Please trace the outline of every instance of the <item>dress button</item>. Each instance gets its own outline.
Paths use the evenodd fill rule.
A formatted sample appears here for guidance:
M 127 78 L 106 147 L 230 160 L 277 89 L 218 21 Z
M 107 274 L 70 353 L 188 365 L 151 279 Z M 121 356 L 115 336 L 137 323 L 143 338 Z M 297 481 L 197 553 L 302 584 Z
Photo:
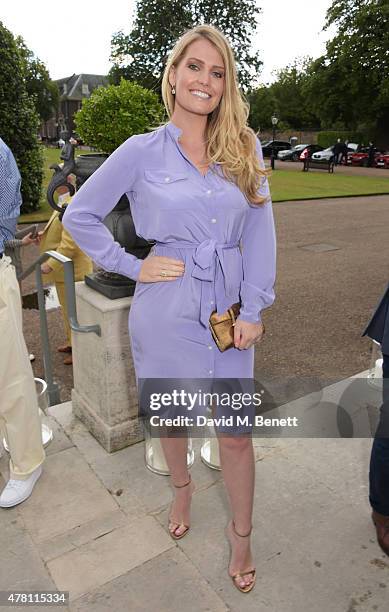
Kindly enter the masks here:
M 206 195 L 211 195 L 212 193 L 212 192 L 209 188 L 206 193 L 208 194 Z
M 213 372 L 213 370 L 209 370 L 209 374 L 212 374 Z
M 214 303 L 214 301 L 211 300 L 210 303 L 212 306 Z
M 166 177 L 165 178 L 165 182 L 169 182 L 170 181 L 170 177 L 168 176 Z
M 211 351 L 213 347 L 212 346 L 212 345 L 209 345 L 208 347 Z
M 212 218 L 211 221 L 212 223 L 216 223 L 217 221 L 217 219 L 216 218 Z

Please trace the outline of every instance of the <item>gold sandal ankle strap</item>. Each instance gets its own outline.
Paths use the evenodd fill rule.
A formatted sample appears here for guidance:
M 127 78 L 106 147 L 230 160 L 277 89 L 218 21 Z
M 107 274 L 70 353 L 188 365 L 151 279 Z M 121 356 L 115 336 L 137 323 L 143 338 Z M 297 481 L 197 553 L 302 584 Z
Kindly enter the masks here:
M 189 473 L 189 478 L 188 482 L 182 485 L 177 485 L 173 483 L 173 486 L 176 488 L 181 488 L 185 487 L 189 485 L 191 481 L 191 476 Z
M 232 523 L 233 529 L 236 535 L 238 535 L 240 537 L 246 537 L 250 536 L 250 535 L 252 531 L 253 527 L 251 524 L 251 527 L 248 533 L 244 535 L 239 534 L 236 530 L 236 528 L 235 524 L 234 519 L 232 519 Z

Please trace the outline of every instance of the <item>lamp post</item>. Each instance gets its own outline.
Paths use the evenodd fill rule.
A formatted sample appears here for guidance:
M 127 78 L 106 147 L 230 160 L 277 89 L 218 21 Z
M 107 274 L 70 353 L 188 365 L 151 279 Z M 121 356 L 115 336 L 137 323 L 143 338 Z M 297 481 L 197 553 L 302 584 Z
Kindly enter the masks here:
M 278 121 L 278 118 L 274 112 L 273 115 L 271 119 L 272 123 L 273 133 L 273 139 L 271 157 L 271 167 L 274 171 L 275 165 L 274 167 L 275 157 L 274 141 L 275 139 L 275 132 Z

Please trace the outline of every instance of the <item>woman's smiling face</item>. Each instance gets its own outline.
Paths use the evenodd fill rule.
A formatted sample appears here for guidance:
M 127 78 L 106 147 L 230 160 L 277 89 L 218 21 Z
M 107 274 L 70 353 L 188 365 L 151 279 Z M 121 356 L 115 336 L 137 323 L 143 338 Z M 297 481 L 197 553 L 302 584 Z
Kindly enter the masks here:
M 175 96 L 175 104 L 188 112 L 203 115 L 208 115 L 217 107 L 223 94 L 225 82 L 225 69 L 223 60 L 221 55 L 214 45 L 204 38 L 200 38 L 188 45 L 184 56 L 176 68 L 172 67 L 169 80 L 170 85 L 174 85 L 176 91 Z

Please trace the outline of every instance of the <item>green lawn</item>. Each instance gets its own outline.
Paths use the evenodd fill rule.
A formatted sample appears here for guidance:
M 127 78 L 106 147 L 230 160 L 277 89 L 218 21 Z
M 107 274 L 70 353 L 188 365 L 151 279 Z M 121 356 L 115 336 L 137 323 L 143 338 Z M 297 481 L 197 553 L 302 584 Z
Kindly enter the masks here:
M 335 197 L 381 194 L 389 193 L 389 179 L 385 177 L 351 176 L 336 173 L 330 174 L 321 170 L 312 170 L 308 172 L 299 172 L 280 170 L 276 169 L 270 179 L 271 190 L 273 202 L 281 201 Z M 48 220 L 52 211 L 47 201 L 46 196 L 47 187 L 54 172 L 48 168 L 52 164 L 60 162 L 60 149 L 44 147 L 44 176 L 42 188 L 41 207 L 39 211 L 21 216 L 18 223 L 27 223 L 44 222 Z M 77 150 L 76 156 L 88 152 L 84 150 Z
M 309 172 L 281 170 L 276 169 L 270 178 L 270 183 L 273 202 L 281 201 L 322 198 L 380 194 L 389 193 L 389 180 L 387 177 L 367 176 L 336 174 L 336 168 L 333 174 L 320 170 L 310 170 Z

